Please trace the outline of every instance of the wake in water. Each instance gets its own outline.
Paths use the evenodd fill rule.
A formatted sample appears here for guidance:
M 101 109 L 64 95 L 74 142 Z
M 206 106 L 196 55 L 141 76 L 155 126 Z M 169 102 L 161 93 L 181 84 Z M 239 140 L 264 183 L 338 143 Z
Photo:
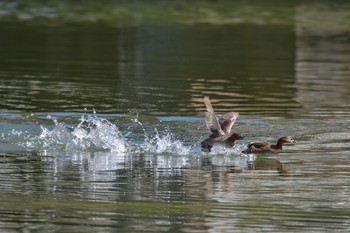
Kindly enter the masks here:
M 160 154 L 165 153 L 181 155 L 185 155 L 190 153 L 191 149 L 191 147 L 185 146 L 180 140 L 176 139 L 175 138 L 174 134 L 166 130 L 164 132 L 160 133 L 158 132 L 157 128 L 154 129 L 155 133 L 153 136 L 150 136 L 141 122 L 139 121 L 137 115 L 132 121 L 136 123 L 141 127 L 144 134 L 144 141 L 142 144 L 138 145 L 137 149 L 143 152 L 147 152 Z
M 164 130 L 160 132 L 155 127 L 152 132 L 147 131 L 143 124 L 139 120 L 137 116 L 130 120 L 138 126 L 138 130 L 141 129 L 143 133 L 143 140 L 137 143 L 127 138 L 134 135 L 129 126 L 127 133 L 123 134 L 119 128 L 108 120 L 102 117 L 98 117 L 95 112 L 91 115 L 81 115 L 80 122 L 75 126 L 69 125 L 62 122 L 58 122 L 56 118 L 49 116 L 46 117 L 52 120 L 54 124 L 52 128 L 44 125 L 40 125 L 41 130 L 39 135 L 34 135 L 27 132 L 12 130 L 8 135 L 3 137 L 9 139 L 20 147 L 31 150 L 41 150 L 87 152 L 110 151 L 116 153 L 139 153 L 173 155 L 183 156 L 184 155 L 203 155 L 208 154 L 201 151 L 200 145 L 186 145 L 176 137 L 176 135 L 168 130 Z M 243 145 L 236 145 L 235 147 L 227 149 L 227 148 L 214 147 L 210 154 L 215 155 L 227 155 L 238 154 L 242 151 Z

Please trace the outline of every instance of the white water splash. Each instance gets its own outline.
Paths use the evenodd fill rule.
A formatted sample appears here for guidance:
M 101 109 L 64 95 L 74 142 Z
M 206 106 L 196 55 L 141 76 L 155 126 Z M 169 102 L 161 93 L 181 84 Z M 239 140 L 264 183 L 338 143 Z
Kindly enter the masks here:
M 184 146 L 182 142 L 178 140 L 174 139 L 172 134 L 168 132 L 166 132 L 162 135 L 160 135 L 158 131 L 155 129 L 156 133 L 154 137 L 150 137 L 147 135 L 145 135 L 145 142 L 141 145 L 141 149 L 148 152 L 159 153 L 168 153 L 180 155 L 184 155 L 189 154 L 190 150 L 190 147 L 188 147 Z
M 124 138 L 118 129 L 116 125 L 113 124 L 106 119 L 95 116 L 85 116 L 83 115 L 79 124 L 75 128 L 71 129 L 63 123 L 59 123 L 54 119 L 55 127 L 51 130 L 50 130 L 41 125 L 42 132 L 39 137 L 44 148 L 55 149 L 59 149 L 61 148 L 68 151 L 94 151 L 103 150 L 114 151 L 124 153 L 127 149 Z
M 166 153 L 176 155 L 186 155 L 190 153 L 191 148 L 185 145 L 179 140 L 175 138 L 174 134 L 166 130 L 161 133 L 154 127 L 154 136 L 150 135 L 147 131 L 145 127 L 142 123 L 138 118 L 138 114 L 131 120 L 140 126 L 143 132 L 144 139 L 144 143 L 137 146 L 135 151 L 162 154 Z
M 156 154 L 164 156 L 174 155 L 175 156 L 223 156 L 240 155 L 246 145 L 238 144 L 231 148 L 226 148 L 215 145 L 210 153 L 203 152 L 197 140 L 189 144 L 187 137 L 184 141 L 178 139 L 176 134 L 167 129 L 160 131 L 154 125 L 154 123 L 145 125 L 137 118 L 130 118 L 131 123 L 123 133 L 119 130 L 118 126 L 102 117 L 98 117 L 95 112 L 91 115 L 83 114 L 80 119 L 77 125 L 66 124 L 58 121 L 55 117 L 48 115 L 46 118 L 52 120 L 53 126 L 40 125 L 40 132 L 34 128 L 30 131 L 20 131 L 14 129 L 7 134 L 1 135 L 1 139 L 10 149 L 12 145 L 31 150 L 47 150 L 58 151 L 81 152 L 110 152 L 124 153 L 128 152 L 130 155 L 142 153 L 149 154 Z M 139 138 L 139 130 L 141 129 L 143 140 Z M 136 137 L 134 142 L 133 137 Z M 137 131 L 135 134 L 133 130 Z M 164 126 L 159 127 L 164 128 Z
M 245 148 L 246 150 L 247 145 L 245 144 L 237 144 L 232 147 L 228 148 L 224 146 L 217 144 L 219 145 L 214 145 L 214 146 L 209 154 L 218 155 L 233 155 L 231 154 L 237 155 L 241 155 L 245 156 L 245 155 L 241 153 Z

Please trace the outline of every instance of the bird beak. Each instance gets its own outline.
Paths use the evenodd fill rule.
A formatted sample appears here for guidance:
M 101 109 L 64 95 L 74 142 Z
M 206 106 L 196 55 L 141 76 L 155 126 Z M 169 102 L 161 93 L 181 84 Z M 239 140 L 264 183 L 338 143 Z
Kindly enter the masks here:
M 240 140 L 244 139 L 244 136 L 239 135 L 238 138 Z
M 296 142 L 293 138 L 291 141 L 293 143 L 297 143 L 297 140 Z

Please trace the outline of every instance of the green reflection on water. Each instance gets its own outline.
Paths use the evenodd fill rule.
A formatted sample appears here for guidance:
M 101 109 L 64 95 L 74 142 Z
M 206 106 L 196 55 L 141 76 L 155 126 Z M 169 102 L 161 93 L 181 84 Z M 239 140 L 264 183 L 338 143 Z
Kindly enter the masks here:
M 23 111 L 11 120 L 2 120 L 3 128 L 36 135 L 40 134 L 38 124 L 51 124 L 41 118 L 30 117 L 26 112 L 81 112 L 84 107 L 96 108 L 98 112 L 126 113 L 134 109 L 147 129 L 160 128 L 157 118 L 148 115 L 192 116 L 204 112 L 203 95 L 211 95 L 215 110 L 219 113 L 233 109 L 242 113 L 235 130 L 242 132 L 250 139 L 270 139 L 288 133 L 299 136 L 304 142 L 286 150 L 291 152 L 276 158 L 259 158 L 253 163 L 250 170 L 235 170 L 221 161 L 222 156 L 205 159 L 200 170 L 151 166 L 163 155 L 176 159 L 179 155 L 169 154 L 141 153 L 139 160 L 133 156 L 127 171 L 119 171 L 114 160 L 110 162 L 111 167 L 101 168 L 116 171 L 109 174 L 114 178 L 108 180 L 108 172 L 100 172 L 87 159 L 75 162 L 73 153 L 68 153 L 61 163 L 49 160 L 46 156 L 34 154 L 23 155 L 15 154 L 11 160 L 7 154 L 2 154 L 1 204 L 0 211 L 2 228 L 8 224 L 21 225 L 26 231 L 38 224 L 55 224 L 56 228 L 73 226 L 115 226 L 119 221 L 126 229 L 159 231 L 158 225 L 176 225 L 188 231 L 203 229 L 224 230 L 242 227 L 278 232 L 291 229 L 331 230 L 348 227 L 348 150 L 349 80 L 348 35 L 349 5 L 345 3 L 331 7 L 319 3 L 295 4 L 290 2 L 270 1 L 262 3 L 247 1 L 208 1 L 176 2 L 154 1 L 151 5 L 143 2 L 83 1 L 76 2 L 58 1 L 8 1 L 0 3 L 0 26 L 2 33 L 0 40 L 0 106 L 3 111 Z M 167 125 L 183 140 L 195 146 L 207 133 L 203 122 L 183 123 L 177 119 Z M 143 128 L 132 131 L 135 124 L 127 120 L 122 121 L 125 132 L 132 132 L 131 138 L 140 141 L 144 139 Z M 316 119 L 319 115 L 329 117 L 331 121 L 302 121 L 301 113 Z M 4 134 L 2 140 L 15 144 L 28 141 L 25 136 L 12 139 Z M 247 114 L 254 114 L 257 120 L 268 123 L 239 122 Z M 61 120 L 77 125 L 76 121 L 63 116 Z M 151 154 L 156 160 L 144 160 Z M 326 26 L 320 23 L 326 15 Z M 283 116 L 269 119 L 263 116 Z M 49 158 L 58 158 L 54 153 Z M 288 117 L 295 117 L 286 123 Z
M 266 1 L 255 1 L 254 3 L 245 1 L 185 1 L 178 0 L 174 1 L 74 1 L 70 2 L 66 1 L 8 1 L 2 4 L 3 11 L 0 19 L 7 20 L 35 21 L 40 23 L 49 24 L 54 24 L 68 22 L 102 22 L 113 26 L 132 25 L 148 22 L 154 22 L 163 23 L 167 22 L 192 24 L 193 23 L 226 24 L 251 23 L 256 24 L 277 24 L 279 25 L 292 24 L 293 18 L 293 1 Z
M 252 107 L 262 109 L 270 108 L 270 112 L 283 110 L 283 106 L 290 108 L 299 108 L 298 104 L 293 101 L 295 90 L 293 85 L 294 69 L 294 39 L 292 27 L 264 27 L 253 25 L 224 26 L 219 28 L 188 26 L 183 27 L 146 25 L 134 28 L 116 30 L 104 27 L 91 26 L 88 30 L 78 27 L 71 31 L 66 31 L 66 27 L 58 28 L 35 26 L 21 26 L 3 23 L 0 26 L 7 37 L 0 38 L 2 45 L 0 63 L 2 78 L 2 94 L 5 100 L 2 104 L 4 109 L 12 109 L 38 111 L 82 111 L 83 107 L 94 108 L 99 112 L 127 113 L 131 107 L 155 115 L 169 114 L 174 115 L 192 115 L 203 110 L 202 100 L 203 95 L 210 95 L 214 101 L 216 110 L 221 112 L 233 106 L 237 111 L 249 113 Z M 26 37 L 26 43 L 18 42 L 19 37 Z M 256 86 L 259 79 L 265 80 Z M 272 100 L 273 104 L 265 105 Z M 215 102 L 219 97 L 220 103 Z
M 347 115 L 348 84 L 348 61 L 347 54 L 348 42 L 347 29 L 344 25 L 348 25 L 349 5 L 341 1 L 329 4 L 323 2 L 296 4 L 289 1 L 248 2 L 214 1 L 174 2 L 156 1 L 147 4 L 141 1 L 125 2 L 106 1 L 102 3 L 95 1 L 74 2 L 52 1 L 47 2 L 7 1 L 1 4 L 0 25 L 2 33 L 0 51 L 2 55 L 0 61 L 1 98 L 5 100 L 1 105 L 3 110 L 35 111 L 81 111 L 84 107 L 95 108 L 101 113 L 127 113 L 132 108 L 154 115 L 193 115 L 203 112 L 202 98 L 205 94 L 211 96 L 219 113 L 234 110 L 246 114 L 277 116 L 322 115 Z M 326 16 L 327 27 L 318 26 L 320 21 Z M 119 15 L 116 8 L 125 13 Z M 335 112 L 334 105 L 339 106 Z
M 220 230 L 230 228 L 231 230 L 238 229 L 252 229 L 256 228 L 269 230 L 288 229 L 306 229 L 310 230 L 315 229 L 343 229 L 342 224 L 349 219 L 350 211 L 345 209 L 298 209 L 288 205 L 272 204 L 265 204 L 263 199 L 257 203 L 248 203 L 245 205 L 237 205 L 230 203 L 205 203 L 201 202 L 187 203 L 171 203 L 150 201 L 150 202 L 137 201 L 133 202 L 100 202 L 96 201 L 59 199 L 48 199 L 47 197 L 37 198 L 26 195 L 0 195 L 2 202 L 1 210 L 10 210 L 10 212 L 0 214 L 11 222 L 15 222 L 19 225 L 29 219 L 33 222 L 37 221 L 37 226 L 51 224 L 56 224 L 56 228 L 60 228 L 76 226 L 105 227 L 119 226 L 119 229 L 131 229 L 143 227 L 140 231 L 146 231 L 145 227 L 148 226 L 147 230 L 154 230 L 158 227 L 169 227 L 178 225 L 178 229 L 191 229 L 190 232 L 198 228 Z M 166 221 L 171 219 L 172 223 Z

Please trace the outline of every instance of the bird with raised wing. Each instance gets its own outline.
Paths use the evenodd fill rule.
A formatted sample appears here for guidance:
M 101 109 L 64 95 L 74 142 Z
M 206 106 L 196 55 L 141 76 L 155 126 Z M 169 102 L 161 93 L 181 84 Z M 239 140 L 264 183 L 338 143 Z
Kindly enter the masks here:
M 201 147 L 206 151 L 210 152 L 212 148 L 215 144 L 221 144 L 227 147 L 231 147 L 236 144 L 236 140 L 244 139 L 240 134 L 234 133 L 230 135 L 231 129 L 235 122 L 239 114 L 240 113 L 234 112 L 229 112 L 224 114 L 218 119 L 211 104 L 209 97 L 204 97 L 204 101 L 206 108 L 205 117 L 205 121 L 208 128 L 212 133 L 209 137 L 201 142 Z

